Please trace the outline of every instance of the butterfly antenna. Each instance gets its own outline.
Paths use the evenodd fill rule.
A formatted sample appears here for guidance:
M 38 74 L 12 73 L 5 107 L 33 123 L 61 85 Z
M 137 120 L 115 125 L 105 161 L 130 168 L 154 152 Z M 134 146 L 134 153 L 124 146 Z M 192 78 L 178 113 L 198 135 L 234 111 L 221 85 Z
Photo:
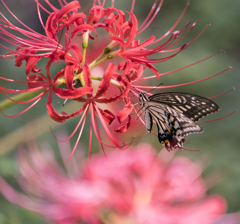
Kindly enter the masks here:
M 142 93 L 140 91 L 133 86 L 131 87 L 134 88 L 138 93 Z
M 151 92 L 157 88 L 159 86 L 163 85 L 163 83 L 161 83 L 156 86 L 151 90 L 148 92 Z

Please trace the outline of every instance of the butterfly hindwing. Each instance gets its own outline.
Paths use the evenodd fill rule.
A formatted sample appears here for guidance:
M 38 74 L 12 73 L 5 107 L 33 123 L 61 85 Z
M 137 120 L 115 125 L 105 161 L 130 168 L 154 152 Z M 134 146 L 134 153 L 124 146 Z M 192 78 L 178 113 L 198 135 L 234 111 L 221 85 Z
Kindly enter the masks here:
M 201 118 L 208 115 L 218 111 L 219 109 L 218 105 L 216 103 L 209 99 L 199 96 L 193 94 L 174 92 L 164 92 L 166 93 L 161 93 L 155 94 L 149 97 L 149 100 L 152 101 L 165 104 L 177 111 L 178 111 L 189 118 L 194 121 L 198 121 Z

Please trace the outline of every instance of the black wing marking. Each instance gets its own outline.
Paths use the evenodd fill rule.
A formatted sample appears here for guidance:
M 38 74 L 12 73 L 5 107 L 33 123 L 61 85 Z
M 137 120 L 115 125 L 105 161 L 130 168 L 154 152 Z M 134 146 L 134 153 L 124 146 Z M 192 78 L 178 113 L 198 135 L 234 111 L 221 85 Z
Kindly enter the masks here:
M 185 93 L 175 92 L 164 92 L 166 93 L 161 93 L 155 94 L 149 97 L 149 100 L 158 103 L 162 103 L 167 105 L 177 111 L 181 113 L 189 118 L 193 121 L 197 121 L 201 118 L 210 114 L 217 112 L 219 108 L 217 104 L 211 100 L 197 95 Z
M 184 141 L 184 136 L 193 133 L 201 133 L 203 130 L 190 119 L 179 112 L 173 109 L 168 107 L 168 105 L 162 104 L 158 102 L 148 102 L 145 106 L 145 123 L 147 131 L 151 132 L 152 128 L 152 120 L 155 121 L 158 128 L 158 136 L 159 142 L 165 146 L 167 150 L 171 150 L 177 146 L 182 147 Z

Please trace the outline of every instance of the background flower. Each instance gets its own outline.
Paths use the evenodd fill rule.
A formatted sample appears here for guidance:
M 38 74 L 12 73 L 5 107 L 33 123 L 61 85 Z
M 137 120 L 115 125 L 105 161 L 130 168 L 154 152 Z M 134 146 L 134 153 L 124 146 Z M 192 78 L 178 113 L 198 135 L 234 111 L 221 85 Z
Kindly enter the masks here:
M 94 223 L 160 223 L 170 224 L 175 223 L 212 223 L 220 218 L 226 210 L 226 204 L 224 199 L 217 195 L 206 196 L 206 188 L 201 177 L 201 171 L 198 166 L 185 157 L 178 157 L 166 160 L 167 156 L 164 154 L 157 155 L 152 147 L 148 144 L 141 144 L 134 148 L 130 148 L 122 151 L 114 150 L 108 153 L 108 159 L 103 155 L 95 155 L 91 161 L 86 161 L 74 168 L 70 163 L 67 167 L 67 173 L 57 164 L 56 159 L 49 148 L 45 147 L 42 152 L 35 146 L 30 146 L 28 150 L 20 150 L 18 158 L 18 167 L 21 174 L 16 177 L 24 193 L 17 192 L 0 176 L 0 191 L 9 201 L 29 210 L 39 213 L 45 220 L 51 220 L 55 223 L 75 223 L 84 222 L 89 224 Z M 61 149 L 63 155 L 71 149 L 65 147 Z M 78 161 L 75 156 L 73 163 Z

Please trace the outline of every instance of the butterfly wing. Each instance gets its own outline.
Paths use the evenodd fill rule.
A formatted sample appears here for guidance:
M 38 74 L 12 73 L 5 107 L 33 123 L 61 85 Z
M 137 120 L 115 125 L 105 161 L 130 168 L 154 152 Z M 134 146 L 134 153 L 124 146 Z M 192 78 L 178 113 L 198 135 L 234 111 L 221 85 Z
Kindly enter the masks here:
M 172 108 L 165 104 L 157 102 L 151 101 L 146 101 L 145 104 L 145 124 L 147 131 L 151 132 L 152 128 L 153 119 L 155 121 L 158 128 L 158 136 L 159 142 L 165 146 L 169 151 L 173 148 L 178 147 L 182 147 L 184 140 L 184 136 L 193 133 L 202 133 L 202 128 L 195 124 L 195 122 L 178 111 Z
M 218 111 L 219 109 L 218 105 L 214 102 L 211 100 L 197 95 L 185 93 L 173 92 L 164 92 L 166 93 L 161 93 L 155 94 L 149 97 L 149 100 L 154 102 L 161 103 L 165 104 L 184 115 L 189 118 L 193 121 L 197 121 L 201 118 L 208 115 Z

